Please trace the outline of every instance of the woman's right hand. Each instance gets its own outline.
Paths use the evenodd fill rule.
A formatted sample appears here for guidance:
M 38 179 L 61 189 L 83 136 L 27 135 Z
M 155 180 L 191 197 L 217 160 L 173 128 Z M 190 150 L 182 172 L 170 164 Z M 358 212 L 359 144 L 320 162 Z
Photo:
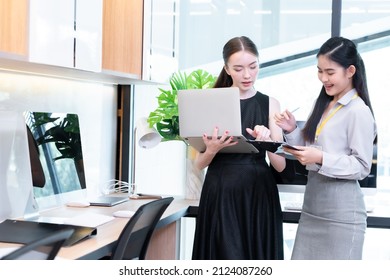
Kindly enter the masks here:
M 196 167 L 201 170 L 209 165 L 215 156 L 222 148 L 235 145 L 239 142 L 233 140 L 233 136 L 229 136 L 229 131 L 225 131 L 219 139 L 218 134 L 218 127 L 215 127 L 212 135 L 210 138 L 207 134 L 203 134 L 203 140 L 206 146 L 206 150 L 204 152 L 198 153 L 195 162 Z
M 293 114 L 287 110 L 285 110 L 285 111 L 281 113 L 277 113 L 274 115 L 275 123 L 285 132 L 289 133 L 293 131 L 296 127 L 296 122 L 295 118 Z
M 217 153 L 223 148 L 235 145 L 238 143 L 235 141 L 233 141 L 233 136 L 229 136 L 229 131 L 225 131 L 219 139 L 218 134 L 218 127 L 215 127 L 213 133 L 214 134 L 210 137 L 209 138 L 207 134 L 203 134 L 203 140 L 206 146 L 206 151 L 210 153 L 215 154 Z

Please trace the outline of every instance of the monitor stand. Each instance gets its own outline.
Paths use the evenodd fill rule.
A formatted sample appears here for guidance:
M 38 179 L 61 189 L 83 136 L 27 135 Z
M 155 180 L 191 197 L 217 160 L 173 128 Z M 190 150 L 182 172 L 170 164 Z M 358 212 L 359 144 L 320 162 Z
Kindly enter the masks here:
M 27 220 L 34 220 L 39 218 L 39 207 L 32 190 L 31 190 L 27 203 L 24 215 L 24 219 Z

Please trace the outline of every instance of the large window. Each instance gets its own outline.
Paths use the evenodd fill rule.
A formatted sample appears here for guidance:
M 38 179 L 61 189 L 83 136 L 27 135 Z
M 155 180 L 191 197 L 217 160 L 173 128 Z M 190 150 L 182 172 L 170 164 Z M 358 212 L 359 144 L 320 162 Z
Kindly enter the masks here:
M 371 36 L 378 33 L 385 32 L 390 32 L 390 0 L 369 0 L 364 1 L 358 0 L 342 0 L 341 34 L 343 36 L 353 39 L 355 39 L 366 36 Z
M 387 119 L 389 104 L 384 97 L 390 81 L 387 77 L 386 61 L 390 61 L 390 0 L 371 1 L 353 0 L 342 0 L 341 5 L 334 5 L 340 1 L 320 0 L 315 1 L 307 0 L 262 0 L 231 0 L 227 1 L 215 0 L 190 0 L 186 1 L 168 0 L 150 0 L 151 12 L 150 17 L 154 19 L 150 33 L 151 53 L 158 53 L 161 61 L 165 53 L 167 57 L 165 61 L 177 62 L 164 65 L 157 76 L 168 78 L 173 71 L 201 68 L 217 75 L 223 67 L 221 50 L 227 40 L 235 36 L 246 35 L 253 39 L 260 49 L 261 68 L 256 86 L 258 90 L 275 97 L 280 101 L 283 109 L 301 107 L 296 113 L 298 119 L 306 119 L 321 86 L 317 78 L 316 61 L 315 54 L 322 43 L 331 36 L 332 27 L 337 26 L 336 33 L 356 41 L 367 67 L 368 84 L 378 126 L 379 137 L 378 148 L 378 188 L 390 189 L 390 131 Z M 154 107 L 159 89 L 148 90 L 139 97 L 139 104 L 136 99 L 136 111 L 141 113 L 135 118 L 147 115 Z M 161 165 L 167 166 L 166 160 L 173 157 L 168 155 Z M 178 150 L 182 153 L 182 145 L 178 144 Z M 169 182 L 170 172 L 165 172 Z M 162 18 L 169 19 L 163 24 Z M 150 102 L 144 100 L 149 96 Z M 148 176 L 148 181 L 154 180 Z M 150 166 L 150 162 L 144 166 Z M 154 159 L 153 165 L 157 164 Z
M 200 65 L 214 63 L 221 60 L 222 45 L 231 37 L 244 35 L 249 37 L 262 49 L 276 47 L 280 45 L 302 40 L 320 35 L 330 37 L 331 12 L 332 2 L 328 0 L 318 0 L 314 1 L 306 0 L 300 1 L 282 0 L 246 1 L 232 0 L 228 1 L 212 0 L 193 0 L 189 1 L 181 1 L 178 17 L 179 39 L 179 65 L 180 69 L 194 68 Z M 279 55 L 285 56 L 291 49 L 285 47 Z M 300 47 L 310 49 L 310 40 Z M 313 41 L 311 47 L 315 47 L 317 42 Z M 262 58 L 268 60 L 267 56 Z

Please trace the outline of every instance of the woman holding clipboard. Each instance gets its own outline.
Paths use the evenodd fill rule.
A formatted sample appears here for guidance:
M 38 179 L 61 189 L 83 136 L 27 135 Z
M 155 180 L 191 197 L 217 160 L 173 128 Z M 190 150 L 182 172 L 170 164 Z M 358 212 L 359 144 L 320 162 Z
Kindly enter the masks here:
M 358 181 L 366 177 L 370 172 L 373 153 L 373 146 L 376 139 L 376 127 L 367 87 L 364 64 L 353 41 L 340 37 L 333 37 L 324 43 L 317 54 L 318 77 L 323 85 L 305 127 L 301 130 L 297 127 L 294 116 L 288 111 L 275 115 L 276 122 L 284 131 L 287 142 L 298 147 L 301 151 L 285 148 L 285 151 L 294 155 L 296 159 L 308 169 L 308 182 L 305 190 L 303 207 L 291 259 L 308 259 L 344 260 L 361 259 L 365 232 L 367 216 L 363 196 Z

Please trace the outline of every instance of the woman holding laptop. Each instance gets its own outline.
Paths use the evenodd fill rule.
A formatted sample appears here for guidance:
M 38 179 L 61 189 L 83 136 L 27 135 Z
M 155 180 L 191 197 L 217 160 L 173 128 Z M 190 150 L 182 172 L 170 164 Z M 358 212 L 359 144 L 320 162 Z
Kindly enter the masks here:
M 271 169 L 266 160 L 266 153 L 274 168 L 280 172 L 285 168 L 285 159 L 259 148 L 259 153 L 219 153 L 220 149 L 237 144 L 227 130 L 219 133 L 217 126 L 212 135 L 203 134 L 203 140 L 207 149 L 197 155 L 196 164 L 199 169 L 208 168 L 202 190 L 197 218 L 193 254 L 193 259 L 240 259 L 244 260 L 257 259 L 283 259 L 283 247 L 282 214 L 277 187 L 272 174 Z M 283 139 L 282 131 L 275 123 L 271 116 L 280 111 L 280 105 L 277 100 L 257 91 L 254 86 L 259 70 L 259 57 L 257 47 L 249 38 L 242 36 L 230 39 L 225 45 L 223 49 L 224 66 L 218 78 L 214 87 L 238 87 L 240 91 L 242 134 L 248 139 L 271 141 L 279 141 Z

